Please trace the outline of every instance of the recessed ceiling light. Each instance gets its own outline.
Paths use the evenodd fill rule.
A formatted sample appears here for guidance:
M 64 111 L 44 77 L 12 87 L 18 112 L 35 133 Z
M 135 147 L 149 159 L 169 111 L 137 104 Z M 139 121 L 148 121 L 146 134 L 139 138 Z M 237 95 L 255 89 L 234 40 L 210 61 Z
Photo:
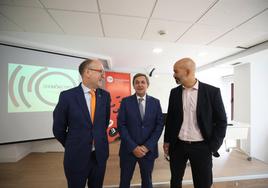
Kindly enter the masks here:
M 197 55 L 200 57 L 204 57 L 208 55 L 208 53 L 206 52 L 201 52 Z
M 160 48 L 154 48 L 153 51 L 153 53 L 157 53 L 157 54 L 162 52 L 163 50 Z

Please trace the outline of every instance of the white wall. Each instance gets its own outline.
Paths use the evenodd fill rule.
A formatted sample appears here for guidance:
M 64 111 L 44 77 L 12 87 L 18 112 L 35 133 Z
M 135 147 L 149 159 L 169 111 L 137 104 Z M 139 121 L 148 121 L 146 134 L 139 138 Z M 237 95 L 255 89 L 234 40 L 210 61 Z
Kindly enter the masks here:
M 236 66 L 234 70 L 234 120 L 238 122 L 242 122 L 250 124 L 250 96 L 251 91 L 250 93 L 251 88 L 250 83 L 251 78 L 250 71 L 250 65 L 252 64 L 246 63 L 248 64 L 243 64 L 239 66 Z
M 235 67 L 234 70 L 234 121 L 239 122 L 246 123 L 250 125 L 251 123 L 250 116 L 251 118 L 251 111 L 250 100 L 251 96 L 250 79 L 251 81 L 250 68 L 251 64 L 247 63 L 248 64 L 243 64 Z M 250 154 L 251 154 L 250 149 L 251 144 L 250 143 L 251 138 L 250 135 L 250 130 L 248 134 L 248 139 L 245 141 L 242 140 L 240 143 L 241 145 L 237 147 L 239 147 L 243 150 Z
M 268 152 L 267 148 L 268 138 L 268 121 L 267 110 L 268 102 L 267 98 L 268 94 L 268 86 L 267 88 L 268 76 L 267 74 L 268 70 L 268 65 L 264 58 L 256 58 L 255 61 L 251 61 L 251 63 L 243 64 L 235 67 L 234 74 L 235 85 L 234 106 L 234 120 L 240 122 L 244 122 L 250 124 L 250 129 L 247 142 L 242 142 L 241 148 L 247 151 L 253 157 L 268 163 Z
M 267 148 L 268 140 L 268 117 L 267 113 L 268 103 L 268 89 L 267 85 L 268 81 L 268 66 L 267 59 L 263 59 L 256 62 L 252 62 L 251 65 L 251 83 L 250 81 L 251 87 L 251 128 L 251 155 L 256 158 L 268 163 L 268 152 Z

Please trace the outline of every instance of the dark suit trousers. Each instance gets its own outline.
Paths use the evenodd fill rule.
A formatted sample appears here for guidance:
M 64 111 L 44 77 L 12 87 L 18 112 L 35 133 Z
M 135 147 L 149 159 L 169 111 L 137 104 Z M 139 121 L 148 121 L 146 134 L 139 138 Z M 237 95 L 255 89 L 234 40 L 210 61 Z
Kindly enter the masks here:
M 103 187 L 103 183 L 106 167 L 106 163 L 104 164 L 98 164 L 96 158 L 95 152 L 92 152 L 92 154 L 89 161 L 89 164 L 84 164 L 88 166 L 88 167 L 86 170 L 86 172 L 82 172 L 76 173 L 75 172 L 66 174 L 67 179 L 68 183 L 68 188 L 85 188 L 86 182 L 88 186 L 88 188 L 101 188 Z
M 139 159 L 133 158 L 132 157 L 127 160 L 125 158 L 124 160 L 120 159 L 120 166 L 121 170 L 120 175 L 120 184 L 119 188 L 128 188 L 130 187 L 130 183 L 135 169 L 136 163 L 138 162 L 140 168 L 140 172 L 142 181 L 141 184 L 141 188 L 152 188 L 152 173 L 154 165 L 154 159 L 142 159 L 144 158 Z
M 170 188 L 182 188 L 182 182 L 186 166 L 188 159 L 190 162 L 194 185 L 195 188 L 210 188 L 212 184 L 212 155 L 207 144 L 203 141 L 204 142 L 195 142 L 189 143 L 181 141 L 178 139 L 176 144 L 172 151 L 170 151 L 170 163 L 171 177 Z

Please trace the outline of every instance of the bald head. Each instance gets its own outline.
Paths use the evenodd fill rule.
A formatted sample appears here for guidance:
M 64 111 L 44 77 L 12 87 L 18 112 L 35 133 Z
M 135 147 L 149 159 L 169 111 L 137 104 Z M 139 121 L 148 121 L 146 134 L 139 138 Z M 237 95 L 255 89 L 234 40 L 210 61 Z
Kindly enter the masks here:
M 195 62 L 190 58 L 185 58 L 178 60 L 174 65 L 173 70 L 174 68 L 174 77 L 176 81 L 178 84 L 182 84 L 186 87 L 192 87 L 192 85 L 196 82 L 195 75 L 195 68 L 196 70 Z
M 195 73 L 196 66 L 194 61 L 190 58 L 185 58 L 178 60 L 174 65 L 174 69 L 176 65 L 177 66 L 184 69 L 189 71 Z

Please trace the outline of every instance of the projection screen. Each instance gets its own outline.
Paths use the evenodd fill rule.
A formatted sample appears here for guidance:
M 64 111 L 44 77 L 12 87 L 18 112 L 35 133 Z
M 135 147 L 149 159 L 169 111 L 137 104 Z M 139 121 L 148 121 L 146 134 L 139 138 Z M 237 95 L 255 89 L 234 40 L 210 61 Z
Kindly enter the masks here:
M 0 88 L 1 92 L 0 103 L 0 144 L 48 138 L 53 138 L 52 129 L 52 112 L 58 100 L 59 93 L 63 90 L 76 86 L 80 83 L 81 80 L 77 69 L 79 65 L 85 58 L 65 55 L 29 49 L 0 44 Z

